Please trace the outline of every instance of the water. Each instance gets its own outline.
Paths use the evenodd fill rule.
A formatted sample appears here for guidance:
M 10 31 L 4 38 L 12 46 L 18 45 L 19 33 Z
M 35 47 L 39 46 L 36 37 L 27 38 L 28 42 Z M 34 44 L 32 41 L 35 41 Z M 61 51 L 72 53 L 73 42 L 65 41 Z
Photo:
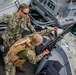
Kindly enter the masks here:
M 76 36 L 76 24 L 75 24 L 72 29 L 71 32 L 73 34 Z

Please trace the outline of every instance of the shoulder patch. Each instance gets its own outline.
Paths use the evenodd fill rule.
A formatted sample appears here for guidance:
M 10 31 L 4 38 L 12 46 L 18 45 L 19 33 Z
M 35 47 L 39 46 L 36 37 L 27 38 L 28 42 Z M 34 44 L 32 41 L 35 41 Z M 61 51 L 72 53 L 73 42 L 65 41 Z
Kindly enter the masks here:
M 30 20 L 32 19 L 28 18 L 28 22 L 32 21 Z

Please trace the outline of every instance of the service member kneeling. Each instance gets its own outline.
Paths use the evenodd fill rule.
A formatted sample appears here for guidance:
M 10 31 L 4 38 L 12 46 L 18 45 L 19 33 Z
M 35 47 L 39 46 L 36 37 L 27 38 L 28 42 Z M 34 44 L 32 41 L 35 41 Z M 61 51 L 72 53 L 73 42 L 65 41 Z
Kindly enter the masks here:
M 41 44 L 43 40 L 42 36 L 37 33 L 33 33 L 35 34 L 32 34 L 23 38 L 19 40 L 11 46 L 9 51 L 8 54 L 9 59 L 14 66 L 15 67 L 19 67 L 27 61 L 27 58 L 30 62 L 31 63 L 36 64 L 40 59 L 41 61 L 41 58 L 45 55 L 49 53 L 49 51 L 47 49 L 42 53 L 37 56 L 36 57 L 35 50 L 35 46 L 37 46 Z

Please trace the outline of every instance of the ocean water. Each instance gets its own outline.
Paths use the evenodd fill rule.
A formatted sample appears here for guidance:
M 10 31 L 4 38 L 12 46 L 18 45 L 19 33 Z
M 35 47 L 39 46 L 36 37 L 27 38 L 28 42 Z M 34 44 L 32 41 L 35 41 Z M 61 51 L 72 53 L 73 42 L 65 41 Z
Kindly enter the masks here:
M 76 24 L 75 24 L 72 29 L 71 32 L 73 34 L 76 36 Z

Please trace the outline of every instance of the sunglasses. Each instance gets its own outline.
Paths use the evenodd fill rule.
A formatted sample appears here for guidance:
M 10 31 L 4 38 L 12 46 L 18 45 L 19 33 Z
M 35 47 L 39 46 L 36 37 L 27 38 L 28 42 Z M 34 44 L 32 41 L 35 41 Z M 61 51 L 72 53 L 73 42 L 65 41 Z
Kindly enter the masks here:
M 29 13 L 26 13 L 21 10 L 23 14 L 24 13 L 26 15 Z

